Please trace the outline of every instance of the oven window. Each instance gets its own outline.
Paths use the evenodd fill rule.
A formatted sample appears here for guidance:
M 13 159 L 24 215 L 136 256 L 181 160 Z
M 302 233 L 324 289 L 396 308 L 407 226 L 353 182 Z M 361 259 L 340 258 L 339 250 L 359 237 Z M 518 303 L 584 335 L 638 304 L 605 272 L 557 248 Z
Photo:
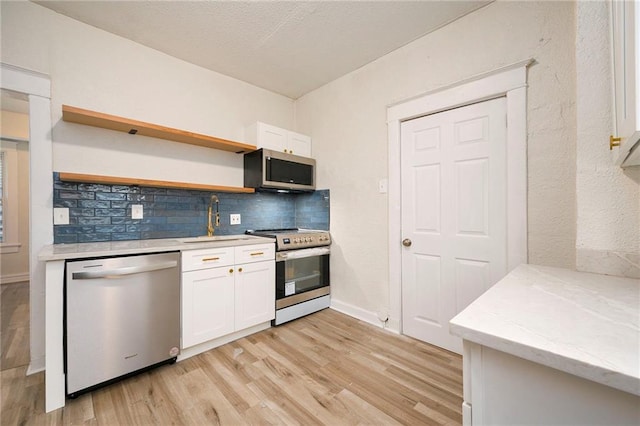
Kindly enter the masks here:
M 276 298 L 279 299 L 330 285 L 329 284 L 329 255 L 322 255 L 276 262 Z

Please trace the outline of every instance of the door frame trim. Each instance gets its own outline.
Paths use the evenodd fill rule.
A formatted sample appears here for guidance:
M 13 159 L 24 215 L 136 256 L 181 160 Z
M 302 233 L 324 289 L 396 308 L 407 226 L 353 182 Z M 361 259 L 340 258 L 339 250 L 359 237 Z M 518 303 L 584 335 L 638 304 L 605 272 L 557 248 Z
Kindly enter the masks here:
M 527 67 L 535 61 L 528 59 L 456 83 L 391 105 L 387 107 L 389 184 L 388 188 L 389 246 L 389 328 L 402 333 L 402 291 L 401 246 L 402 234 L 401 211 L 401 181 L 400 128 L 401 122 L 455 108 L 499 97 L 505 97 L 507 106 L 507 272 L 528 260 L 527 223 L 527 102 L 526 96 L 527 84 Z
M 46 332 L 45 307 L 45 263 L 38 260 L 38 253 L 46 245 L 53 244 L 53 210 L 52 203 L 53 171 L 51 101 L 51 82 L 49 76 L 41 73 L 5 63 L 0 63 L 0 88 L 24 94 L 29 98 L 29 217 L 30 223 L 29 227 L 30 323 L 30 363 L 26 374 L 31 374 L 44 370 L 49 360 L 45 358 Z

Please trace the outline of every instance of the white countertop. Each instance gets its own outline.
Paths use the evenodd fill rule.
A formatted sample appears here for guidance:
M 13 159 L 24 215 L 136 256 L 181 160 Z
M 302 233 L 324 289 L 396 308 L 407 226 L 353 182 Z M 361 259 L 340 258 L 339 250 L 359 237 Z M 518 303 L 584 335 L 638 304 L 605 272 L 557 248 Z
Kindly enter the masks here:
M 624 391 L 640 396 L 640 280 L 578 272 L 565 269 L 528 265 L 520 265 L 449 322 L 451 332 L 467 340 Z
M 229 247 L 265 243 L 273 243 L 276 239 L 247 235 L 226 235 L 209 238 L 205 237 L 162 239 L 136 240 L 70 244 L 54 244 L 43 247 L 38 256 L 39 261 L 46 261 L 123 255 L 149 253 L 156 252 L 179 251 L 218 247 Z

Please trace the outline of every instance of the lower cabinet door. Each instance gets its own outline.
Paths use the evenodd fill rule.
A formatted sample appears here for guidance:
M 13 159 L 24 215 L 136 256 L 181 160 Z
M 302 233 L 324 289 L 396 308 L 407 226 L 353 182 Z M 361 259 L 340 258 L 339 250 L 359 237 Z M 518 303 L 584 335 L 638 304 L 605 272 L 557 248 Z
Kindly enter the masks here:
M 235 284 L 235 330 L 241 330 L 275 318 L 275 262 L 272 260 L 267 261 L 236 265 Z
M 234 281 L 237 269 L 233 266 L 221 267 L 195 271 L 184 272 L 182 278 L 182 349 L 234 332 Z

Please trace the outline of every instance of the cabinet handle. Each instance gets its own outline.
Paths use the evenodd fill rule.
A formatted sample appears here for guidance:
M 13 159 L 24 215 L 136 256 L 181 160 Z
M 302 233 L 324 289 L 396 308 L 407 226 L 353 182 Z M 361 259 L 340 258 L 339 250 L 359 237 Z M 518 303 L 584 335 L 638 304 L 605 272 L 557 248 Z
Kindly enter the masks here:
M 218 257 L 210 257 L 208 258 L 204 258 L 201 260 L 205 262 L 209 261 L 213 261 L 221 259 Z
M 612 150 L 614 146 L 615 147 L 620 146 L 621 140 L 623 138 L 619 137 L 613 137 L 613 135 L 610 135 L 610 150 Z
M 242 272 L 244 270 L 240 267 L 238 270 L 238 272 Z
M 229 269 L 229 273 L 231 274 L 235 271 L 232 269 L 233 268 Z
M 250 254 L 252 256 L 257 256 L 264 255 L 264 252 L 255 252 Z

